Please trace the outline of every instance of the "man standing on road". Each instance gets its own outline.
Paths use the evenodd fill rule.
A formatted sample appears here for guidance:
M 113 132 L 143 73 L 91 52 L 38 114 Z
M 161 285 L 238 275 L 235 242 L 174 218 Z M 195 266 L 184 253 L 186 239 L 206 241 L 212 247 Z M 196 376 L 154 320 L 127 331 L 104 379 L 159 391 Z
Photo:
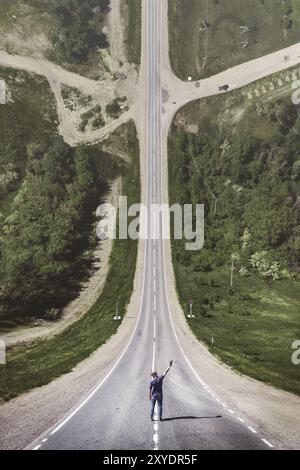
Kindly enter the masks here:
M 169 371 L 172 366 L 173 362 L 174 361 L 170 361 L 168 369 L 160 376 L 158 376 L 157 372 L 154 372 L 150 375 L 152 376 L 152 380 L 150 384 L 149 393 L 149 400 L 151 400 L 151 408 L 150 421 L 153 421 L 154 411 L 157 402 L 158 408 L 159 420 L 162 421 L 162 414 L 163 392 L 163 381 L 166 375 Z

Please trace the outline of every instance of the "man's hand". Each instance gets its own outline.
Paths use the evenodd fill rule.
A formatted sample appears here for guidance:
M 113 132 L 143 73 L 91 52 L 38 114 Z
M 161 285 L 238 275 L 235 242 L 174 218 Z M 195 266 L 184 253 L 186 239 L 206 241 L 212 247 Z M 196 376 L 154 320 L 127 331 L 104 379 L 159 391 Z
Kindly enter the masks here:
M 173 364 L 173 361 L 171 361 L 170 360 L 168 369 L 164 372 L 163 377 L 169 372 Z

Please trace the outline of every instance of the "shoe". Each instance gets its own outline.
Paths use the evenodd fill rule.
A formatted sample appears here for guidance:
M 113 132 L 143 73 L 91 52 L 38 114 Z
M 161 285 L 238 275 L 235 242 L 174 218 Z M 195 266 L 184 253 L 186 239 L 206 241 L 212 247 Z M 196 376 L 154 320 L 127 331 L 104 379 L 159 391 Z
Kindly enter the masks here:
M 150 418 L 149 421 L 152 422 L 155 420 L 152 418 Z
M 163 421 L 163 418 L 161 417 L 160 416 L 159 421 Z

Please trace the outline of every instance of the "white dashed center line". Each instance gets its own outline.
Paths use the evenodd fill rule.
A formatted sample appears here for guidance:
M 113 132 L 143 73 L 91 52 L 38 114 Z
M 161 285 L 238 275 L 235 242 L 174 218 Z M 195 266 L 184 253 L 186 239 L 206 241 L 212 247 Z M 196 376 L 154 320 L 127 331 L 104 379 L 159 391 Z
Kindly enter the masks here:
M 154 312 L 153 329 L 153 350 L 152 367 L 152 371 L 156 370 L 155 369 L 156 353 L 156 264 L 155 260 L 156 256 L 155 245 L 154 243 L 153 253 L 154 263 L 154 268 L 153 291 Z M 154 418 L 153 431 L 153 440 L 154 446 L 153 450 L 158 450 L 158 421 L 157 408 L 157 404 L 156 402 L 154 413 L 153 420 Z

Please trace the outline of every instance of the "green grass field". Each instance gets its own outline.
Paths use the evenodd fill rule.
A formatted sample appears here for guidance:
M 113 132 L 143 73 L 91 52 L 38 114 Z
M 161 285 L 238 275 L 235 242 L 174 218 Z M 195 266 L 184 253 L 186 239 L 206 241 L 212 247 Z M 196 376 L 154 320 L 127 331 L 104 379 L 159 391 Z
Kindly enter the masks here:
M 300 41 L 300 3 L 296 0 L 220 0 L 216 1 L 208 0 L 169 0 L 170 48 L 171 61 L 174 71 L 181 79 L 186 80 L 190 76 L 195 79 L 211 76 L 228 68 L 288 46 Z
M 175 263 L 177 287 L 183 310 L 188 314 L 188 299 L 192 298 L 194 302 L 193 308 L 195 317 L 190 323 L 191 328 L 199 339 L 208 345 L 210 351 L 218 357 L 226 364 L 246 375 L 300 395 L 299 368 L 292 364 L 291 357 L 293 352 L 291 343 L 300 338 L 299 306 L 300 302 L 300 281 L 283 280 L 276 282 L 262 282 L 258 277 L 251 277 L 245 280 L 236 273 L 235 291 L 233 295 L 229 290 L 230 276 L 230 265 L 226 266 L 208 273 L 196 273 Z
M 70 371 L 80 362 L 86 358 L 110 338 L 116 332 L 118 325 L 113 319 L 116 301 L 119 302 L 121 315 L 125 313 L 126 306 L 130 300 L 133 287 L 137 252 L 137 242 L 130 240 L 118 241 L 114 243 L 110 261 L 110 268 L 104 288 L 100 297 L 92 308 L 80 319 L 62 333 L 48 340 L 41 340 L 30 346 L 7 351 L 7 365 L 0 365 L 0 397 L 4 400 L 8 400 L 32 388 L 41 386 Z M 123 148 L 127 146 L 129 154 L 132 158 L 132 164 L 124 169 L 123 184 L 123 194 L 127 194 L 129 204 L 136 203 L 140 199 L 139 170 L 139 153 L 134 124 L 131 122 L 128 126 L 119 131 L 119 141 L 125 136 L 123 143 Z M 133 178 L 136 183 L 132 184 Z
M 188 254 L 178 242 L 173 242 L 173 260 L 178 294 L 184 312 L 188 314 L 188 300 L 193 298 L 195 319 L 190 321 L 190 325 L 196 336 L 208 346 L 211 352 L 231 367 L 244 374 L 300 395 L 299 367 L 292 364 L 293 342 L 300 339 L 300 287 L 299 270 L 299 220 L 297 216 L 297 202 L 300 190 L 298 149 L 299 145 L 299 109 L 291 104 L 291 81 L 287 82 L 286 77 L 299 72 L 298 68 L 273 76 L 236 92 L 193 102 L 178 112 L 169 142 L 169 185 L 171 202 L 189 202 L 205 203 L 205 247 L 199 254 Z M 253 252 L 268 249 L 281 264 L 280 280 L 265 279 L 249 267 L 249 276 L 243 277 L 235 269 L 233 289 L 230 288 L 231 253 L 239 251 L 243 232 L 246 226 L 253 236 L 251 240 Z M 285 84 L 282 88 L 253 99 L 248 99 L 249 94 L 254 97 L 254 91 L 277 83 L 279 79 Z M 236 141 L 242 145 L 251 140 L 251 151 L 234 147 Z M 189 124 L 198 125 L 198 134 L 188 134 L 186 130 Z M 278 220 L 280 235 L 276 240 L 271 237 L 271 233 Z M 294 270 L 294 278 L 287 273 Z M 280 222 L 289 213 L 285 223 Z

